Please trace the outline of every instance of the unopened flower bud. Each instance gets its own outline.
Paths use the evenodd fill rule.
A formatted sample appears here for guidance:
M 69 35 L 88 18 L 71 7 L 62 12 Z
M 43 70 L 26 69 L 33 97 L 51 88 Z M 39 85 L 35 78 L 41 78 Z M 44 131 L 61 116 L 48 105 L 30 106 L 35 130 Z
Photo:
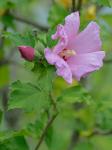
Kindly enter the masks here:
M 34 48 L 33 48 L 29 46 L 19 46 L 18 48 L 20 52 L 22 57 L 27 60 L 29 61 L 33 61 L 35 56 L 34 52 L 35 54 L 35 52 Z

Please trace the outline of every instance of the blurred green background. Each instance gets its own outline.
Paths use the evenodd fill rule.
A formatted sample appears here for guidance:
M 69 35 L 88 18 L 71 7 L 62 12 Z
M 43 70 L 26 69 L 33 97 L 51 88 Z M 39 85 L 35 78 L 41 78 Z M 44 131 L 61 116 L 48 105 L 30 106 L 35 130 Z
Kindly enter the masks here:
M 9 90 L 9 86 L 12 82 L 17 80 L 21 80 L 25 82 L 29 82 L 35 83 L 36 79 L 33 73 L 29 71 L 32 64 L 24 63 L 24 61 L 21 57 L 17 49 L 16 43 L 20 40 L 17 33 L 24 35 L 27 40 L 27 34 L 25 34 L 29 32 L 36 33 L 41 37 L 41 30 L 42 32 L 42 39 L 44 39 L 44 34 L 46 34 L 46 30 L 51 27 L 56 27 L 57 24 L 63 22 L 64 17 L 71 12 L 72 4 L 71 0 L 0 0 L 0 119 L 0 150 L 33 150 L 37 141 L 38 137 L 37 133 L 39 133 L 37 126 L 38 126 L 38 122 L 34 124 L 33 119 L 34 114 L 29 113 L 28 112 L 26 116 L 21 110 L 17 109 L 7 111 L 8 94 Z M 104 62 L 104 66 L 98 71 L 93 73 L 86 78 L 82 83 L 85 88 L 89 93 L 92 98 L 89 98 L 92 100 L 87 100 L 87 105 L 82 105 L 81 95 L 78 99 L 76 108 L 73 109 L 67 105 L 73 102 L 69 102 L 65 103 L 62 102 L 60 105 L 61 113 L 55 121 L 53 128 L 54 129 L 50 129 L 48 138 L 46 143 L 44 142 L 40 148 L 42 150 L 84 150 L 112 150 L 112 6 L 112 1 L 100 0 L 83 0 L 81 6 L 80 10 L 81 14 L 81 25 L 80 30 L 84 30 L 83 29 L 90 21 L 94 20 L 100 25 L 101 29 L 101 37 L 103 44 L 102 49 L 106 51 L 106 57 Z M 56 98 L 64 88 L 69 86 L 60 78 L 56 78 L 54 85 L 54 94 Z M 24 136 L 20 133 L 16 135 L 10 131 L 21 129 L 21 133 L 26 125 L 29 132 L 30 132 L 28 137 Z M 42 45 L 37 45 L 37 49 L 43 49 Z M 73 85 L 78 85 L 77 81 L 74 81 Z M 32 137 L 30 137 L 30 133 L 32 133 Z M 8 34 L 11 32 L 13 34 Z

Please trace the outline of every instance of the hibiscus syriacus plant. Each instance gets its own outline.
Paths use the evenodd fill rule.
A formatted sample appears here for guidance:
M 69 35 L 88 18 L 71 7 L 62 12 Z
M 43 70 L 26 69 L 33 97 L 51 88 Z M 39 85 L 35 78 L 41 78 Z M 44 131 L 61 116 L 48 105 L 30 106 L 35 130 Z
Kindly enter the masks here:
M 62 76 L 68 83 L 72 83 L 72 79 L 74 78 L 78 80 L 80 80 L 81 77 L 85 77 L 86 76 L 90 73 L 94 71 L 99 69 L 103 64 L 103 60 L 105 56 L 105 52 L 101 51 L 102 43 L 100 39 L 100 29 L 96 22 L 90 22 L 88 26 L 81 32 L 79 33 L 80 20 L 79 16 L 79 12 L 76 12 L 69 15 L 65 18 L 65 24 L 63 25 L 59 24 L 57 27 L 57 31 L 56 32 L 52 37 L 53 40 L 59 39 L 58 43 L 51 49 L 46 47 L 45 52 L 45 58 L 47 59 L 48 63 L 55 66 L 57 70 L 57 72 L 56 70 L 57 75 Z
M 11 100 L 12 102 L 10 108 L 14 105 L 20 108 L 26 108 L 28 102 L 26 102 L 31 100 L 30 106 L 32 110 L 39 107 L 40 112 L 47 112 L 47 116 L 49 116 L 49 112 L 51 112 L 49 121 L 45 127 L 38 143 L 35 150 L 37 150 L 43 140 L 43 137 L 47 134 L 47 130 L 52 123 L 55 119 L 62 108 L 61 106 L 62 104 L 58 105 L 58 109 L 56 104 L 61 102 L 67 105 L 63 105 L 69 107 L 71 103 L 68 103 L 69 100 L 73 102 L 72 105 L 73 106 L 77 100 L 84 100 L 83 102 L 85 103 L 85 94 L 87 99 L 89 102 L 91 96 L 88 96 L 86 89 L 85 91 L 79 84 L 76 88 L 76 85 L 66 89 L 65 90 L 63 95 L 63 90 L 60 96 L 55 95 L 55 89 L 53 89 L 55 75 L 63 77 L 66 82 L 73 85 L 73 79 L 80 81 L 81 77 L 86 77 L 88 74 L 101 68 L 103 64 L 103 60 L 105 56 L 105 52 L 101 50 L 102 48 L 102 43 L 100 37 L 100 28 L 96 22 L 90 22 L 88 26 L 81 32 L 79 32 L 80 21 L 79 12 L 75 12 L 68 15 L 65 19 L 65 25 L 58 24 L 56 33 L 52 35 L 50 40 L 57 40 L 57 44 L 51 48 L 47 47 L 48 43 L 46 42 L 44 46 L 44 52 L 41 54 L 38 49 L 38 55 L 35 54 L 37 49 L 30 46 L 20 45 L 18 48 L 22 58 L 28 61 L 33 63 L 33 67 L 31 70 L 36 76 L 38 82 L 36 86 L 31 83 L 24 83 L 18 82 L 14 83 L 12 90 Z M 22 102 L 19 103 L 19 99 L 16 105 L 15 100 L 15 93 L 18 98 L 23 97 Z M 22 95 L 26 95 L 27 100 L 24 104 L 24 96 Z M 79 90 L 79 94 L 75 93 L 75 89 Z M 65 107 L 64 110 L 69 109 Z M 49 108 L 49 103 L 51 106 Z M 17 95 L 20 93 L 20 96 Z M 46 102 L 50 100 L 50 102 Z
M 64 10 L 63 7 L 55 5 L 52 11 L 49 17 L 49 27 L 39 26 L 36 23 L 37 30 L 30 31 L 23 34 L 5 32 L 5 37 L 11 39 L 12 43 L 16 45 L 21 56 L 24 59 L 26 70 L 21 69 L 22 75 L 20 75 L 19 80 L 13 82 L 9 89 L 9 95 L 3 91 L 3 98 L 6 102 L 8 96 L 8 110 L 13 110 L 17 113 L 13 113 L 15 119 L 19 113 L 22 117 L 20 126 L 14 127 L 14 132 L 9 132 L 1 133 L 0 138 L 0 144 L 6 134 L 6 141 L 10 134 L 11 139 L 19 136 L 18 140 L 23 140 L 22 145 L 29 143 L 27 148 L 22 147 L 26 150 L 30 150 L 28 147 L 30 148 L 34 147 L 34 150 L 38 150 L 43 143 L 42 150 L 50 149 L 63 150 L 68 149 L 73 145 L 72 149 L 81 149 L 76 147 L 82 143 L 87 147 L 89 137 L 99 135 L 99 133 L 107 135 L 107 133 L 101 131 L 106 127 L 105 125 L 108 121 L 104 122 L 105 114 L 109 114 L 109 119 L 110 121 L 111 114 L 104 112 L 107 106 L 107 103 L 105 108 L 105 96 L 108 100 L 108 95 L 101 95 L 101 93 L 97 96 L 97 92 L 100 87 L 102 87 L 101 83 L 105 77 L 102 72 L 107 72 L 104 70 L 95 76 L 91 76 L 92 82 L 94 84 L 93 89 L 91 85 L 91 93 L 84 87 L 92 84 L 88 81 L 84 80 L 84 85 L 80 79 L 88 76 L 92 72 L 99 70 L 103 65 L 103 61 L 105 57 L 105 53 L 102 49 L 102 42 L 100 36 L 100 26 L 94 21 L 90 22 L 83 31 L 79 31 L 80 25 L 80 9 L 75 8 L 76 5 L 72 7 L 77 11 L 70 14 L 68 10 Z M 20 65 L 21 59 L 17 59 L 17 61 L 15 56 L 14 62 L 20 69 L 22 65 Z M 1 64 L 9 62 L 13 63 L 13 61 L 1 61 Z M 3 72 L 7 73 L 7 68 L 3 68 Z M 14 124 L 13 118 L 11 118 L 10 124 Z M 82 26 L 87 21 L 86 19 L 82 21 Z M 63 127 L 62 133 L 60 135 L 60 127 Z M 58 9 L 61 16 L 59 19 Z M 19 70 L 14 67 L 13 71 Z M 11 140 L 11 143 L 7 142 L 11 145 L 14 140 Z M 0 74 L 2 79 L 5 76 Z M 17 150 L 23 149 L 20 146 Z M 82 10 L 81 15 L 85 15 Z M 34 23 L 30 23 L 30 25 L 35 25 Z M 59 23 L 64 20 L 63 24 Z M 25 23 L 29 22 L 25 19 Z M 108 131 L 109 135 L 112 131 Z M 106 64 L 107 59 L 106 57 L 105 62 Z M 110 103 L 110 96 L 109 98 L 109 105 Z M 109 127 L 110 127 L 112 123 L 111 121 Z M 79 1 L 76 1 L 78 5 Z M 6 113 L 6 107 L 4 112 Z M 5 147 L 4 150 L 9 147 Z M 100 100 L 100 95 L 102 100 Z M 109 77 L 111 77 L 110 73 Z M 19 122 L 18 118 L 17 122 Z M 82 142 L 86 141 L 86 143 Z M 34 143 L 34 145 L 30 144 Z

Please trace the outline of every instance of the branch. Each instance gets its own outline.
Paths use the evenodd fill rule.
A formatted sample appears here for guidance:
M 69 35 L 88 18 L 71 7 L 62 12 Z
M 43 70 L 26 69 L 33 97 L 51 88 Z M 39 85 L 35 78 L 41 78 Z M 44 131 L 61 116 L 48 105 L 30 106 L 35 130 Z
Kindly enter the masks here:
M 76 1 L 77 0 L 72 0 L 72 10 L 70 11 L 74 12 L 75 11 Z
M 13 65 L 17 66 L 21 68 L 23 68 L 23 66 L 17 62 L 12 60 L 5 59 L 0 61 L 0 66 L 7 65 Z
M 91 137 L 97 135 L 104 135 L 102 136 L 112 135 L 112 130 L 108 131 L 104 132 L 106 131 L 95 130 L 87 137 Z
M 55 4 L 55 0 L 51 0 L 52 4 Z
M 35 22 L 33 22 L 24 18 L 23 18 L 19 16 L 15 16 L 17 15 L 11 13 L 10 15 L 16 20 L 27 24 L 35 27 L 36 28 L 37 28 L 43 31 L 48 31 L 49 28 L 41 25 Z
M 57 117 L 58 113 L 57 113 L 51 117 L 51 120 L 50 118 L 43 132 L 37 145 L 35 149 L 36 150 L 38 150 L 40 147 L 43 141 L 48 129 L 52 124 L 56 117 Z
M 72 139 L 68 149 L 69 150 L 75 149 L 74 148 L 78 142 L 82 139 L 84 138 L 82 137 L 80 137 L 80 135 L 78 131 L 74 131 L 73 136 L 72 134 Z M 108 131 L 104 131 L 95 129 L 90 135 L 83 137 L 86 138 L 90 138 L 96 135 L 100 135 L 105 136 L 112 135 L 112 130 Z
M 54 112 L 55 114 L 50 118 L 49 119 L 47 124 L 43 132 L 37 145 L 35 149 L 36 150 L 38 150 L 43 141 L 49 127 L 50 127 L 57 116 L 58 114 L 56 103 L 54 99 L 53 98 L 53 97 L 51 93 L 49 94 L 51 102 L 53 106 Z
M 80 11 L 82 6 L 82 0 L 78 0 L 78 3 L 77 10 Z
M 50 93 L 50 97 L 52 105 L 53 105 L 54 111 L 54 112 L 58 112 L 57 109 L 56 103 L 52 95 L 52 93 Z
M 4 37 L 1 37 L 0 40 L 0 49 L 3 49 L 4 45 Z M 5 32 L 7 29 L 5 25 L 2 30 L 2 32 Z
M 112 62 L 111 58 L 110 60 L 106 60 L 105 58 L 104 63 L 107 64 L 111 64 Z
M 8 95 L 9 92 L 8 85 L 6 86 L 0 91 L 2 95 L 2 103 L 4 111 L 8 110 L 7 109 Z
M 79 132 L 78 131 L 74 131 L 72 136 L 71 139 L 71 140 L 68 150 L 70 150 L 74 149 L 75 145 L 78 143 L 80 136 L 79 137 Z

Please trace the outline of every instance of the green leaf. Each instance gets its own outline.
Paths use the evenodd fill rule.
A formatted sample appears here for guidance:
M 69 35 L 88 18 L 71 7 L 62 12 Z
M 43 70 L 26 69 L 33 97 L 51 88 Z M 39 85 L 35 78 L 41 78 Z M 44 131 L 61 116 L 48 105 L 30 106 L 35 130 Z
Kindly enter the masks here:
M 81 110 L 85 110 L 86 106 L 87 107 L 93 106 L 93 102 L 91 97 L 87 91 L 82 87 L 79 85 L 71 87 L 70 87 L 62 91 L 62 92 L 58 98 L 57 99 L 58 110 L 60 111 L 62 116 L 70 119 L 71 117 L 72 119 L 76 117 L 76 115 L 78 115 L 77 113 L 81 111 Z M 81 119 L 85 121 L 85 120 L 89 120 L 90 119 L 87 119 L 91 117 L 86 118 L 88 117 L 85 118 L 85 116 L 86 112 L 81 112 L 85 115 L 83 117 L 82 113 L 81 116 L 79 115 L 81 118 Z M 90 109 L 93 110 L 93 108 Z
M 109 0 L 97 0 L 96 3 L 98 3 L 100 5 L 111 7 Z
M 22 136 L 16 136 L 18 137 L 11 138 L 7 140 L 6 140 L 2 143 L 0 143 L 0 150 L 13 150 L 11 149 L 16 150 L 21 150 L 19 149 L 24 150 L 29 150 L 29 148 L 24 137 Z
M 6 27 L 10 27 L 14 28 L 14 26 L 13 17 L 9 14 L 4 15 L 2 16 L 2 20 L 1 20 Z
M 44 126 L 44 120 L 41 119 L 43 118 L 36 120 L 35 123 L 31 123 L 27 125 L 26 132 L 32 137 L 38 139 L 36 138 L 40 138 L 40 134 L 42 133 Z
M 93 143 L 94 147 L 94 149 L 93 150 L 95 149 L 100 150 L 111 150 L 112 144 L 111 140 L 112 142 L 112 136 L 111 135 L 109 136 L 110 135 L 106 136 L 98 135 L 100 136 L 96 136 L 92 137 L 91 142 Z M 90 148 L 89 150 L 91 150 Z
M 32 33 L 29 32 L 24 34 L 25 35 L 22 35 L 18 33 L 8 32 L 4 32 L 3 36 L 6 38 L 7 38 L 12 41 L 15 46 L 25 45 L 33 47 L 35 46 L 35 39 Z
M 44 47 L 47 47 L 46 38 L 46 33 L 41 32 L 43 33 L 38 33 L 37 38 L 38 42 L 37 40 L 37 45 L 39 41 Z
M 77 86 L 72 87 L 65 89 L 62 93 L 60 97 L 59 95 L 58 101 L 63 101 L 68 103 L 81 102 L 85 101 L 85 102 L 89 103 L 91 98 L 87 91 L 82 87 L 79 85 Z
M 14 8 L 15 4 L 12 2 L 8 0 L 0 0 L 0 9 L 7 9 Z
M 2 8 L 6 8 L 7 4 L 7 1 L 3 0 L 0 0 L 0 10 Z
M 30 83 L 22 83 L 19 81 L 14 82 L 11 86 L 11 90 L 9 100 L 9 107 L 7 108 L 11 109 L 18 108 L 22 108 L 26 110 L 36 110 L 40 113 L 42 109 L 48 107 L 48 100 L 49 96 L 42 90 L 38 87 Z
M 81 141 L 81 142 L 77 144 L 76 148 L 72 149 L 75 150 L 94 150 L 94 146 L 93 143 L 92 143 L 88 140 L 85 140 Z
M 24 134 L 24 136 L 28 134 L 23 130 L 16 131 L 8 130 L 4 130 L 6 131 L 1 131 L 0 134 L 0 142 L 3 143 L 5 141 L 18 136 L 23 136 Z
M 48 32 L 47 37 L 47 41 L 48 47 L 52 48 L 52 47 L 56 45 L 58 40 L 52 40 L 51 37 L 56 31 L 55 27 L 54 29 L 51 28 Z
M 103 105 L 98 107 L 98 113 L 96 110 L 96 120 L 97 124 L 101 129 L 106 130 L 111 130 L 112 128 L 112 115 L 111 117 L 112 112 L 112 108 L 107 107 L 109 108 L 104 108 L 106 104 L 107 103 L 103 104 Z M 107 104 L 111 106 L 112 104 L 112 103 Z
M 68 14 L 68 11 L 63 7 L 60 5 L 57 4 L 53 5 L 50 12 L 49 11 L 49 15 L 48 19 L 49 23 L 51 26 L 52 27 L 56 26 L 57 24 L 61 23 Z
M 37 75 L 37 82 L 40 88 L 41 87 L 45 92 L 49 93 L 52 89 L 53 84 L 53 80 L 55 76 L 55 71 L 54 67 L 51 66 L 46 64 L 45 65 L 43 64 L 35 63 L 35 66 L 33 70 Z M 48 66 L 45 66 L 46 65 Z

